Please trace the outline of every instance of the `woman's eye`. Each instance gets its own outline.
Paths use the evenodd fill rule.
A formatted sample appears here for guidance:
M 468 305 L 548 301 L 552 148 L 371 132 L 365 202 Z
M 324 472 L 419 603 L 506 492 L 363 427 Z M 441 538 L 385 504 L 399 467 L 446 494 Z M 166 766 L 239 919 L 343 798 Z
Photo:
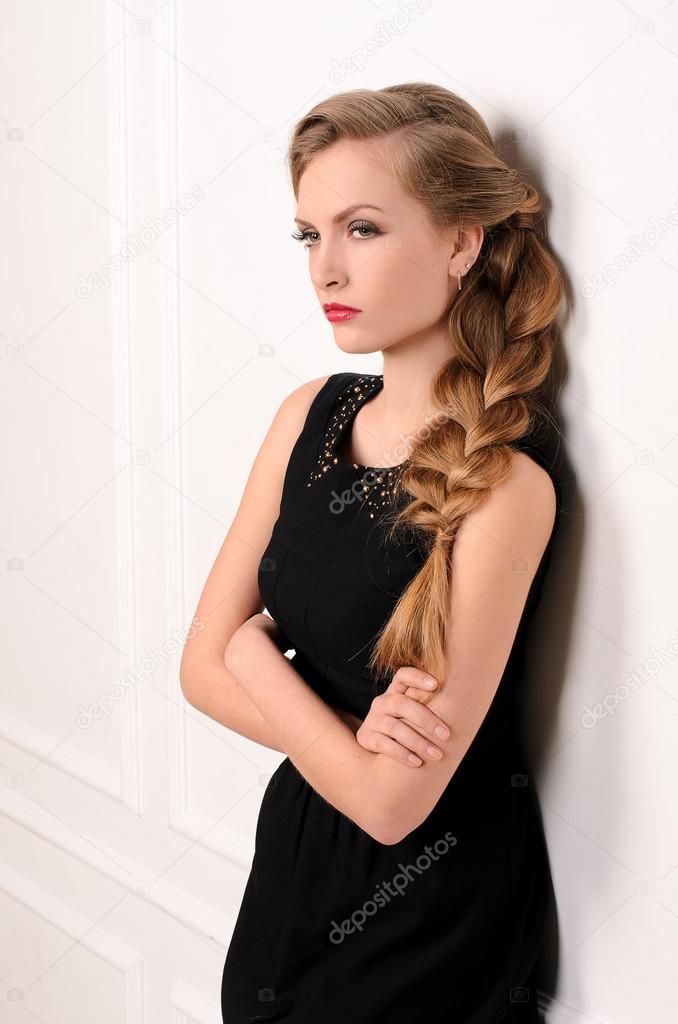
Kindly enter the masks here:
M 354 221 L 348 227 L 349 235 L 357 231 L 362 233 L 354 237 L 361 238 L 367 238 L 374 237 L 381 233 L 377 227 L 370 223 L 365 221 Z M 303 231 L 296 231 L 291 234 L 291 238 L 304 243 L 304 247 L 310 248 L 317 243 L 311 240 L 311 236 L 315 236 L 316 239 L 319 238 L 319 233 L 311 229 L 307 229 Z M 369 232 L 365 234 L 361 232 Z
M 367 231 L 371 232 L 371 235 L 358 235 L 363 238 L 379 234 L 379 230 L 374 225 L 364 221 L 354 221 L 349 227 L 349 232 L 357 231 Z
M 305 242 L 305 247 L 310 247 L 310 243 L 308 243 L 308 239 L 310 235 L 317 235 L 317 232 L 313 231 L 309 229 L 301 232 L 296 231 L 292 233 L 291 237 L 296 240 Z

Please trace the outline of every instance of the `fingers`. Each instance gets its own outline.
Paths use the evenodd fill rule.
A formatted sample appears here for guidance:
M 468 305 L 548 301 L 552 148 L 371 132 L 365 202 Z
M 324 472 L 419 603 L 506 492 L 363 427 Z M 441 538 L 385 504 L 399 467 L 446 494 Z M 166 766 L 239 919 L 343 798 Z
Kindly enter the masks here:
M 381 753 L 407 766 L 420 766 L 424 760 L 435 761 L 442 757 L 442 751 L 404 723 L 390 719 L 388 727 L 388 736 L 384 731 L 364 730 L 359 735 L 359 741 L 364 748 L 376 753 Z
M 411 666 L 403 666 L 395 672 L 388 689 L 394 689 L 398 692 L 404 693 L 408 686 L 412 686 L 433 693 L 438 686 L 438 680 L 430 674 Z
M 403 666 L 396 671 L 386 692 L 393 691 L 406 694 L 413 700 L 423 705 L 427 705 L 431 700 L 439 684 L 438 680 L 433 676 L 413 666 Z
M 399 763 L 405 764 L 409 767 L 419 766 L 423 763 L 420 758 L 409 750 L 402 746 L 396 741 L 381 733 L 370 732 L 366 738 L 361 739 L 361 745 L 372 752 L 386 755 Z
M 443 754 L 442 750 L 412 728 L 403 721 L 394 720 L 394 724 L 390 732 L 390 737 L 395 740 L 403 747 L 423 760 L 440 760 Z
M 434 691 L 426 691 L 416 687 L 408 686 L 405 692 L 408 698 L 422 705 L 427 705 L 431 700 L 434 695 Z
M 448 739 L 450 735 L 450 731 L 447 725 L 439 716 L 416 700 L 406 694 L 386 692 L 383 696 L 383 713 L 403 719 L 426 732 L 432 737 L 443 740 Z
M 439 760 L 444 752 L 429 740 L 434 739 L 439 743 L 450 738 L 450 729 L 442 719 L 424 706 L 431 699 L 439 685 L 438 680 L 427 673 L 413 666 L 402 666 L 394 674 L 386 691 L 373 699 L 369 714 L 356 734 L 357 741 L 366 749 L 376 753 L 383 753 L 401 763 L 411 766 L 419 766 L 426 760 Z

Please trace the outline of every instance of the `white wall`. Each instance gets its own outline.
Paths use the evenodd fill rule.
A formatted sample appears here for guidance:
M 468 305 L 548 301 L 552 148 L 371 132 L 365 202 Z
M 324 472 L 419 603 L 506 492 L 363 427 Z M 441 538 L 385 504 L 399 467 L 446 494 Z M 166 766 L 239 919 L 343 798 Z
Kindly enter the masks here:
M 572 277 L 577 301 L 566 335 L 570 368 L 563 405 L 575 483 L 543 605 L 532 669 L 532 737 L 539 754 L 539 786 L 559 905 L 561 968 L 549 1023 L 664 1024 L 675 1001 L 678 927 L 678 829 L 674 815 L 678 702 L 674 519 L 678 496 L 678 436 L 673 401 L 677 197 L 673 122 L 678 64 L 678 5 L 574 4 L 350 4 L 342 9 L 307 3 L 234 7 L 210 1 L 7 3 L 2 10 L 0 157 L 4 182 L 0 399 L 3 412 L 0 613 L 5 624 L 0 739 L 2 835 L 2 1001 L 52 1024 L 217 1023 L 221 966 L 247 875 L 262 788 L 280 756 L 223 729 L 185 705 L 178 684 L 179 650 L 202 584 L 236 509 L 252 460 L 279 401 L 301 381 L 352 366 L 334 345 L 305 271 L 306 256 L 290 238 L 294 203 L 282 162 L 291 126 L 319 98 L 339 90 L 414 80 L 436 81 L 470 99 L 552 199 L 551 236 Z

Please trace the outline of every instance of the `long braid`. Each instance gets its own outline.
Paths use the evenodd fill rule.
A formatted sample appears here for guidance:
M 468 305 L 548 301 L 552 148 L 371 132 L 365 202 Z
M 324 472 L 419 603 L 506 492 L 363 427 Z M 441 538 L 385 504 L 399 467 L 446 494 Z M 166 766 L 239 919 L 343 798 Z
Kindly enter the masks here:
M 432 382 L 431 399 L 439 413 L 435 430 L 414 440 L 398 485 L 413 498 L 394 514 L 391 529 L 411 529 L 428 540 L 428 557 L 402 594 L 375 642 L 368 665 L 377 679 L 406 664 L 442 677 L 449 610 L 451 549 L 465 516 L 480 505 L 511 470 L 512 445 L 528 434 L 542 408 L 539 396 L 552 368 L 558 316 L 565 291 L 563 276 L 546 240 L 543 205 L 539 192 L 498 156 L 484 120 L 466 101 L 441 87 L 424 83 L 409 83 L 380 90 L 353 90 L 325 99 L 297 124 L 288 153 L 295 195 L 302 173 L 315 154 L 339 139 L 379 139 L 379 156 L 402 187 L 424 205 L 434 225 L 482 224 L 485 234 L 481 251 L 447 313 L 452 355 Z M 425 703 L 434 695 L 410 688 L 409 693 Z

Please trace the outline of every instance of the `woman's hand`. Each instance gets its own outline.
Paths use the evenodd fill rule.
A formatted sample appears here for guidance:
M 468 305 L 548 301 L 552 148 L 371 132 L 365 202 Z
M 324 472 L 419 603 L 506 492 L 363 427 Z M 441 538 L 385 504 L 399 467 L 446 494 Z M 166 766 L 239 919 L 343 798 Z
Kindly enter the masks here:
M 414 667 L 402 667 L 396 671 L 386 692 L 374 698 L 367 716 L 356 733 L 356 739 L 364 749 L 389 756 L 401 763 L 411 766 L 421 766 L 423 759 L 438 760 L 442 755 L 442 750 L 430 741 L 435 738 L 437 743 L 450 737 L 450 731 L 446 723 L 424 705 L 438 686 L 438 680 Z M 444 729 L 444 735 L 437 734 L 436 729 Z M 418 695 L 414 697 L 406 691 L 411 690 Z

